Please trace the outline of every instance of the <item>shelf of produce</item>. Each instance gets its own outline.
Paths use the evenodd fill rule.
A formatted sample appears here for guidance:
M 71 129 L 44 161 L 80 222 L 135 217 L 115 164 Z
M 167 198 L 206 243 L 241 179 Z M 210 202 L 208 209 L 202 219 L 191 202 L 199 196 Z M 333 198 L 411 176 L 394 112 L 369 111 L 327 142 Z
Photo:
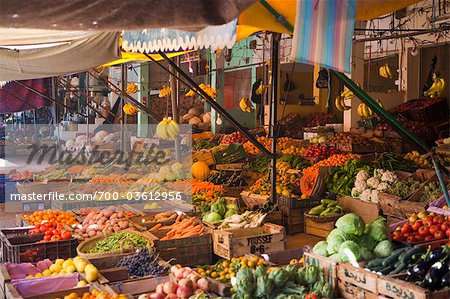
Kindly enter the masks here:
M 379 276 L 377 281 L 377 285 L 378 293 L 389 298 L 398 299 L 410 298 L 421 299 L 445 299 L 450 297 L 450 290 L 430 291 L 419 286 L 413 283 L 402 280 L 405 275 L 400 275 L 395 277 L 385 276 Z
M 333 288 L 336 288 L 338 283 L 337 278 L 337 272 L 338 264 L 330 258 L 322 256 L 309 252 L 304 252 L 303 257 L 304 255 L 304 264 L 308 266 L 308 265 L 312 265 L 319 266 L 323 271 L 325 280 L 330 283 Z
M 249 253 L 254 254 L 260 254 L 283 250 L 286 248 L 286 237 L 284 227 L 269 223 L 265 223 L 262 227 L 221 230 L 214 230 L 213 235 L 214 253 L 219 256 L 228 259 L 241 256 Z
M 177 239 L 161 240 L 169 230 L 162 230 L 152 231 L 151 233 L 156 238 L 154 245 L 160 257 L 164 260 L 168 260 L 175 259 L 177 263 L 188 266 L 194 266 L 200 264 L 210 264 L 212 260 L 212 230 L 205 226 L 205 234 L 200 236 L 195 236 Z

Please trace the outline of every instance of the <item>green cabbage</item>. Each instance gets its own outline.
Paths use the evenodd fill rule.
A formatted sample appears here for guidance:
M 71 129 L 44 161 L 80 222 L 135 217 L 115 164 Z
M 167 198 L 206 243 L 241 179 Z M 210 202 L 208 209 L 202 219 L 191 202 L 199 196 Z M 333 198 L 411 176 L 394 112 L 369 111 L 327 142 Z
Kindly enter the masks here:
M 338 253 L 336 253 L 332 255 L 328 257 L 330 258 L 330 259 L 336 262 L 342 262 L 342 261 Z
M 226 209 L 229 210 L 239 210 L 238 206 L 236 204 L 232 203 L 228 203 L 226 206 Z
M 227 211 L 224 216 L 224 218 L 229 217 L 235 214 L 238 214 L 238 211 L 236 210 L 231 209 L 227 210 Z
M 371 251 L 364 247 L 361 247 L 360 251 L 361 255 L 361 260 L 367 260 L 365 261 L 371 260 L 375 257 L 374 256 Z
M 336 222 L 335 226 L 340 229 L 341 229 L 347 233 L 352 234 L 357 236 L 361 236 L 364 232 L 365 228 L 365 224 L 361 217 L 353 213 L 349 213 L 339 218 Z
M 340 245 L 339 250 L 339 256 L 342 261 L 346 263 L 351 262 L 356 262 L 360 259 L 361 255 L 361 250 L 359 246 L 356 242 L 352 241 L 345 241 Z
M 376 220 L 369 224 L 368 228 L 369 234 L 373 239 L 379 242 L 388 239 L 389 235 L 389 232 L 387 227 L 387 223 L 385 219 L 381 217 L 380 217 L 376 219 Z
M 324 256 L 328 256 L 327 247 L 328 245 L 326 241 L 320 241 L 313 247 L 312 252 L 319 255 Z
M 373 251 L 376 257 L 387 257 L 391 255 L 395 248 L 394 247 L 393 243 L 389 240 L 384 240 L 379 243 L 376 246 Z
M 370 251 L 374 251 L 373 250 L 378 243 L 377 241 L 372 238 L 369 234 L 363 234 L 360 239 L 360 245 L 366 248 Z
M 211 205 L 211 212 L 219 213 L 222 218 L 225 214 L 227 210 L 226 206 L 222 203 L 221 202 L 217 202 Z
M 203 218 L 203 221 L 211 223 L 218 223 L 223 220 L 220 214 L 215 212 L 208 212 L 210 213 L 206 213 Z
M 350 240 L 357 242 L 357 237 L 353 235 L 349 234 L 342 230 L 338 228 L 336 228 L 330 232 L 326 240 L 328 244 L 327 247 L 328 254 L 331 255 L 335 253 L 338 253 L 340 245 L 344 242 Z

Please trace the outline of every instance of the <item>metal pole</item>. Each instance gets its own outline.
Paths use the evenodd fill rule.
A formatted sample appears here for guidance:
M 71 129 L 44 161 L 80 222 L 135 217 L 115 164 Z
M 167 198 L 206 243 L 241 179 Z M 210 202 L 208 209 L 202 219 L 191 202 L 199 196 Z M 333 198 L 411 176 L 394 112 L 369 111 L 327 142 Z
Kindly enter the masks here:
M 124 152 L 126 147 L 125 146 L 125 127 L 127 124 L 126 114 L 124 113 L 123 109 L 120 109 L 121 113 L 122 124 L 121 125 L 121 148 L 122 152 Z M 126 75 L 127 70 L 125 64 L 122 64 L 121 71 L 121 88 L 122 90 L 126 90 L 127 78 L 127 73 Z M 125 102 L 123 97 L 119 98 L 121 102 L 120 107 L 122 108 Z
M 277 194 L 276 190 L 277 174 L 276 164 L 277 158 L 277 135 L 276 131 L 277 117 L 278 93 L 279 53 L 279 44 L 281 35 L 277 33 L 272 33 L 272 42 L 271 65 L 271 98 L 270 115 L 271 113 L 269 128 L 270 137 L 272 138 L 271 157 L 271 201 L 276 204 L 277 200 Z
M 171 98 L 172 112 L 172 116 L 173 120 L 177 123 L 179 123 L 179 119 L 178 106 L 177 100 L 178 94 L 178 90 L 176 82 L 176 77 L 172 75 L 170 77 Z M 175 149 L 175 157 L 177 162 L 181 162 L 180 145 L 180 140 L 179 136 L 177 137 L 176 137 L 174 141 Z M 173 73 L 174 71 L 173 66 L 169 66 L 169 68 Z M 180 64 L 178 63 L 179 59 L 177 59 L 177 65 Z
M 271 154 L 261 143 L 257 141 L 255 137 L 250 134 L 247 129 L 243 128 L 230 114 L 213 99 L 195 83 L 192 79 L 169 58 L 162 52 L 160 51 L 158 52 L 169 64 L 173 66 L 175 70 L 185 78 L 187 82 L 184 81 L 177 77 L 178 80 L 185 85 L 204 98 L 208 103 L 231 123 L 235 129 L 239 131 L 251 142 L 266 156 L 270 158 Z M 154 59 L 148 54 L 144 53 L 149 59 L 156 63 L 162 68 L 171 74 L 175 76 L 175 74 L 162 65 L 162 64 Z

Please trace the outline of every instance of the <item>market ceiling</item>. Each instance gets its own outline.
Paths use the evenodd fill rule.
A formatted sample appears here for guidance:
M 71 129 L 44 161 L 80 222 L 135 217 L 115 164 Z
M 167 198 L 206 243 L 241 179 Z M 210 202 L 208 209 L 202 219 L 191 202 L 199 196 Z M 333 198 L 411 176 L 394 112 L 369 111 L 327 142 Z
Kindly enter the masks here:
M 66 0 L 54 1 L 30 0 L 26 1 L 4 0 L 0 2 L 0 27 L 27 28 L 65 30 L 91 30 L 114 31 L 150 28 L 175 28 L 190 31 L 194 31 L 207 26 L 225 24 L 240 15 L 239 23 L 246 26 L 263 28 L 274 26 L 264 26 L 265 21 L 274 17 L 256 0 L 145 0 Z M 419 0 L 357 0 L 357 20 L 368 20 L 402 8 L 421 1 Z M 295 9 L 292 9 L 297 0 L 265 0 L 289 20 L 294 20 Z M 285 31 L 280 23 L 277 32 Z

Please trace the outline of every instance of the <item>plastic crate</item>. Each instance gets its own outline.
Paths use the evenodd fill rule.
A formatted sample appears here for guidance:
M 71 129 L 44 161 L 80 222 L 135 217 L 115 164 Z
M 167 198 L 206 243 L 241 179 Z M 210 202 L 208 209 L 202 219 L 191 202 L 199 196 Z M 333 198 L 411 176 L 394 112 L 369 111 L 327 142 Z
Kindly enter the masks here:
M 408 118 L 414 121 L 433 122 L 446 119 L 448 120 L 449 116 L 449 110 L 447 102 L 445 98 L 435 98 L 437 99 L 416 100 L 416 106 L 408 111 Z M 425 105 L 422 107 L 418 106 L 420 105 Z
M 76 249 L 79 242 L 77 239 L 73 239 L 51 242 L 35 243 L 43 239 L 43 234 L 28 235 L 29 228 L 18 228 L 16 229 L 6 229 L 0 230 L 1 247 L 2 257 L 2 262 L 20 263 L 27 262 L 36 262 L 45 259 L 56 260 L 54 259 L 63 258 L 65 259 L 77 256 Z

